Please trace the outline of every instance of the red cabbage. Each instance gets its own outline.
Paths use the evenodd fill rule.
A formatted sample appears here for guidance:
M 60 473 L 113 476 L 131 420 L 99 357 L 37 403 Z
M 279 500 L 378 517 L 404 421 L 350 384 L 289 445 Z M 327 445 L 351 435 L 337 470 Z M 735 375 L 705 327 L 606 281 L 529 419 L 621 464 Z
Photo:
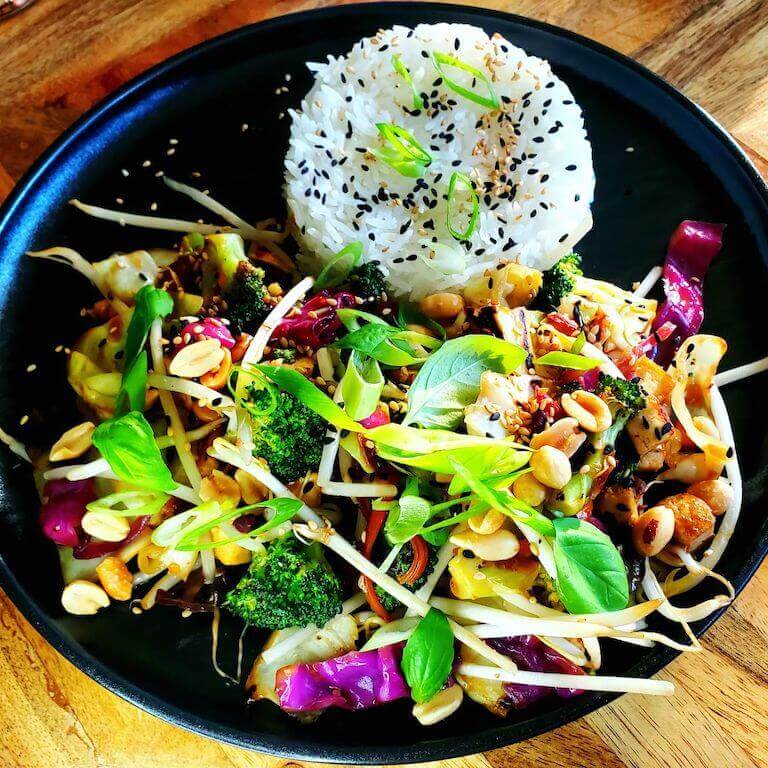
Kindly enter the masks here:
M 80 524 L 86 509 L 86 505 L 96 498 L 93 480 L 71 481 L 64 479 L 55 479 L 47 482 L 44 487 L 43 494 L 45 501 L 40 512 L 40 523 L 45 536 L 60 546 L 75 546 L 80 543 L 84 535 Z
M 276 675 L 276 690 L 281 708 L 289 712 L 314 712 L 334 706 L 349 710 L 365 709 L 409 696 L 409 689 L 400 669 L 402 643 L 365 652 L 353 651 L 337 658 L 307 664 L 301 663 L 280 668 Z
M 663 270 L 663 286 L 666 297 L 657 314 L 653 324 L 654 332 L 669 323 L 674 325 L 675 330 L 664 339 L 656 336 L 656 347 L 644 351 L 648 356 L 665 366 L 670 363 L 676 351 L 685 339 L 699 331 L 703 321 L 703 280 L 712 260 L 721 249 L 724 224 L 684 220 L 677 228 L 670 239 Z
M 183 328 L 180 334 L 182 340 L 188 335 L 191 340 L 195 340 L 200 335 L 217 340 L 227 349 L 232 349 L 235 345 L 235 340 L 228 328 L 218 319 L 206 317 L 200 320 L 189 323 Z M 182 342 L 182 344 L 176 347 L 179 349 L 186 345 Z
M 511 658 L 521 669 L 529 671 L 580 675 L 585 674 L 582 669 L 545 644 L 535 636 L 526 635 L 488 640 L 488 644 L 501 653 Z M 522 709 L 555 692 L 562 698 L 569 698 L 582 693 L 581 689 L 553 689 L 548 687 L 510 683 L 505 683 L 504 688 L 509 705 L 516 710 Z
M 282 320 L 276 327 L 271 338 L 276 339 L 282 338 L 291 339 L 298 344 L 315 347 L 326 345 L 333 341 L 336 333 L 342 325 L 336 313 L 336 309 L 356 306 L 356 302 L 354 294 L 347 292 L 340 292 L 334 295 L 325 290 L 318 293 L 306 302 L 298 312 Z

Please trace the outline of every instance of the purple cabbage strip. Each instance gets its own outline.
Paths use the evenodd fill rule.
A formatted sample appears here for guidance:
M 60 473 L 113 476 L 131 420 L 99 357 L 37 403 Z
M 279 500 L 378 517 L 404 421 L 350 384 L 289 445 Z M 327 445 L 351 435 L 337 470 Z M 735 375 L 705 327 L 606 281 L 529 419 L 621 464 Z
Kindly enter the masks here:
M 290 712 L 315 712 L 334 706 L 349 710 L 365 709 L 409 696 L 409 689 L 400 669 L 402 643 L 365 652 L 353 651 L 342 656 L 313 663 L 301 663 L 284 667 L 276 673 L 276 690 L 281 708 Z
M 96 498 L 93 480 L 71 481 L 64 479 L 55 479 L 47 482 L 44 487 L 43 494 L 45 501 L 40 510 L 40 522 L 44 535 L 58 545 L 74 547 L 81 543 L 84 536 L 81 526 L 81 521 L 86 509 L 86 505 Z
M 685 220 L 677 228 L 670 239 L 663 269 L 663 285 L 666 298 L 659 309 L 653 324 L 653 331 L 657 330 L 667 322 L 675 326 L 674 332 L 646 353 L 664 367 L 668 365 L 684 339 L 698 332 L 703 322 L 703 280 L 711 262 L 721 249 L 724 224 Z
M 582 669 L 532 635 L 492 639 L 487 641 L 494 649 L 511 658 L 521 669 L 529 671 L 578 675 L 585 674 Z M 580 689 L 553 689 L 548 687 L 510 683 L 505 683 L 504 688 L 508 703 L 516 710 L 522 709 L 555 692 L 562 698 L 569 698 L 583 693 Z
M 342 324 L 336 313 L 336 309 L 354 307 L 356 303 L 354 294 L 347 292 L 341 292 L 334 294 L 324 290 L 319 292 L 305 303 L 297 313 L 283 319 L 276 327 L 272 334 L 272 339 L 286 338 L 294 341 L 299 344 L 315 348 L 331 343 L 335 338 L 336 332 L 341 328 Z

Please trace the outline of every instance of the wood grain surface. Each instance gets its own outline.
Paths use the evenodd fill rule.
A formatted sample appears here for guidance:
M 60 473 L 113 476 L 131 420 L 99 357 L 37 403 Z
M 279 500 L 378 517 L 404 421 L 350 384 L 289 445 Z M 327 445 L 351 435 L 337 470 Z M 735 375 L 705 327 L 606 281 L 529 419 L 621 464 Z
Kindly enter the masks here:
M 236 27 L 269 17 L 327 4 L 302 0 L 39 0 L 27 10 L 0 25 L 0 200 L 39 153 L 85 110 L 127 79 L 184 48 Z M 768 765 L 768 567 L 766 563 L 728 612 L 705 637 L 705 652 L 675 660 L 661 676 L 674 682 L 678 691 L 673 699 L 626 697 L 582 720 L 526 743 L 450 763 L 453 768 L 588 768 L 659 767 L 736 768 Z M 182 731 L 144 713 L 98 686 L 52 650 L 0 591 L 0 767 L 5 768 L 167 768 L 202 766 L 209 768 L 273 768 L 287 762 L 247 752 Z M 768 177 L 768 1 L 745 0 L 483 0 L 490 7 L 533 17 L 582 33 L 635 58 L 673 83 L 715 116 L 733 135 Z

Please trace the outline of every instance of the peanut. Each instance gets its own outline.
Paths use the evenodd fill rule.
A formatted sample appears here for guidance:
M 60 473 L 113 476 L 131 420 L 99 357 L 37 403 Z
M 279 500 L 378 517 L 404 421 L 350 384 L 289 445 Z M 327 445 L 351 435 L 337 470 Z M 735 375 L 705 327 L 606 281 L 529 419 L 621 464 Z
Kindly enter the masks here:
M 62 592 L 61 601 L 62 605 L 67 612 L 74 615 L 95 615 L 100 608 L 106 607 L 110 604 L 109 595 L 98 585 L 86 580 L 74 580 L 67 585 Z
M 589 432 L 601 432 L 607 429 L 612 423 L 612 416 L 607 404 L 599 397 L 593 393 L 582 390 L 578 390 L 570 394 L 563 394 L 561 401 L 562 406 L 566 413 L 577 420 L 582 429 Z
M 86 512 L 81 521 L 81 525 L 84 531 L 91 536 L 97 539 L 109 542 L 118 542 L 124 540 L 130 530 L 130 524 L 126 518 L 99 512 Z
M 197 378 L 219 367 L 224 359 L 224 349 L 217 340 L 207 338 L 188 345 L 179 350 L 170 362 L 168 369 L 170 374 L 186 378 Z
M 217 368 L 206 373 L 200 377 L 200 383 L 214 390 L 220 390 L 226 385 L 232 369 L 232 360 L 230 351 L 222 346 L 223 356 L 221 362 Z
M 663 550 L 671 540 L 675 529 L 675 516 L 673 511 L 668 507 L 660 505 L 650 508 L 636 519 L 632 525 L 632 540 L 637 552 L 644 556 L 654 556 Z
M 241 497 L 240 487 L 236 479 L 215 468 L 209 476 L 203 478 L 200 485 L 199 493 L 202 500 L 206 502 L 211 501 L 216 501 L 226 508 L 235 508 L 240 501 Z
M 549 445 L 560 450 L 570 458 L 583 444 L 587 437 L 585 433 L 580 430 L 578 421 L 572 417 L 566 417 L 558 420 L 545 430 L 534 435 L 530 442 L 531 448 L 538 449 L 545 445 Z
M 534 477 L 532 473 L 528 473 L 517 478 L 512 485 L 512 492 L 515 497 L 531 506 L 537 507 L 543 503 L 547 494 L 547 489 Z
M 250 562 L 252 556 L 250 551 L 234 542 L 231 542 L 214 548 L 214 553 L 217 559 L 225 566 L 231 566 L 245 564 Z M 217 527 L 211 528 L 211 537 L 214 542 L 227 540 L 227 536 Z
M 494 509 L 491 509 L 483 514 L 469 519 L 468 524 L 471 530 L 478 534 L 487 535 L 494 533 L 501 528 L 506 519 L 504 514 Z
M 75 426 L 64 432 L 52 447 L 49 454 L 49 460 L 53 462 L 68 460 L 80 457 L 89 450 L 92 444 L 92 435 L 95 429 L 95 425 L 92 422 L 88 421 Z
M 440 691 L 428 701 L 413 705 L 413 715 L 421 725 L 432 725 L 448 717 L 458 710 L 463 700 L 463 690 L 460 685 L 454 684 Z
M 565 453 L 549 445 L 544 445 L 533 453 L 530 460 L 530 464 L 535 478 L 545 486 L 559 490 L 567 484 L 572 475 L 570 463 Z
M 688 492 L 704 501 L 716 516 L 723 514 L 727 509 L 733 499 L 733 487 L 723 478 L 718 478 L 711 480 L 705 480 L 697 482 L 689 487 Z
M 124 563 L 118 557 L 108 556 L 96 567 L 96 573 L 102 586 L 108 595 L 115 600 L 122 601 L 131 599 L 133 582 L 132 575 Z
M 429 295 L 422 299 L 420 303 L 421 311 L 429 318 L 439 320 L 448 320 L 454 318 L 463 310 L 465 305 L 464 300 L 460 295 L 452 293 L 443 292 Z
M 500 529 L 491 534 L 483 535 L 471 530 L 453 534 L 449 540 L 456 546 L 472 551 L 476 556 L 484 560 L 493 562 L 507 560 L 518 554 L 519 550 L 519 543 L 517 538 L 510 530 Z
M 242 469 L 237 469 L 234 476 L 239 487 L 243 501 L 250 505 L 265 500 L 269 493 L 268 489 L 251 475 Z

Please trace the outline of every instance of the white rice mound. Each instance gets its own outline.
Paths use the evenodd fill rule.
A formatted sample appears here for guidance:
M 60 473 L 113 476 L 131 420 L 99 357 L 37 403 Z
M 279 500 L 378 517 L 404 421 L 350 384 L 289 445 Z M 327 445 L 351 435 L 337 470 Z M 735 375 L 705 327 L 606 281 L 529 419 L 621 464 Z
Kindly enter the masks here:
M 300 266 L 315 274 L 333 254 L 355 240 L 363 243 L 363 261 L 378 261 L 394 294 L 417 299 L 433 291 L 457 290 L 471 277 L 511 261 L 545 270 L 570 250 L 591 227 L 594 176 L 590 146 L 579 107 L 566 84 L 554 76 L 547 61 L 529 55 L 497 34 L 489 38 L 484 31 L 471 25 L 441 24 L 383 30 L 357 43 L 348 55 L 309 65 L 316 82 L 292 117 L 290 144 L 285 163 L 286 196 L 301 249 Z M 380 122 L 395 124 L 411 132 L 433 159 L 422 179 L 407 178 L 367 150 L 387 146 L 375 125 Z M 487 74 L 502 107 L 494 111 L 454 92 L 441 78 L 430 56 L 433 50 L 454 56 Z M 471 177 L 480 196 L 478 221 L 469 241 L 458 241 L 448 232 L 446 205 L 449 179 L 455 170 Z M 428 95 L 428 107 L 414 111 L 413 90 L 392 65 L 393 54 L 399 54 L 419 92 Z M 447 68 L 447 75 L 480 95 L 488 93 L 483 83 L 455 68 Z M 454 230 L 466 229 L 468 207 L 454 222 Z

